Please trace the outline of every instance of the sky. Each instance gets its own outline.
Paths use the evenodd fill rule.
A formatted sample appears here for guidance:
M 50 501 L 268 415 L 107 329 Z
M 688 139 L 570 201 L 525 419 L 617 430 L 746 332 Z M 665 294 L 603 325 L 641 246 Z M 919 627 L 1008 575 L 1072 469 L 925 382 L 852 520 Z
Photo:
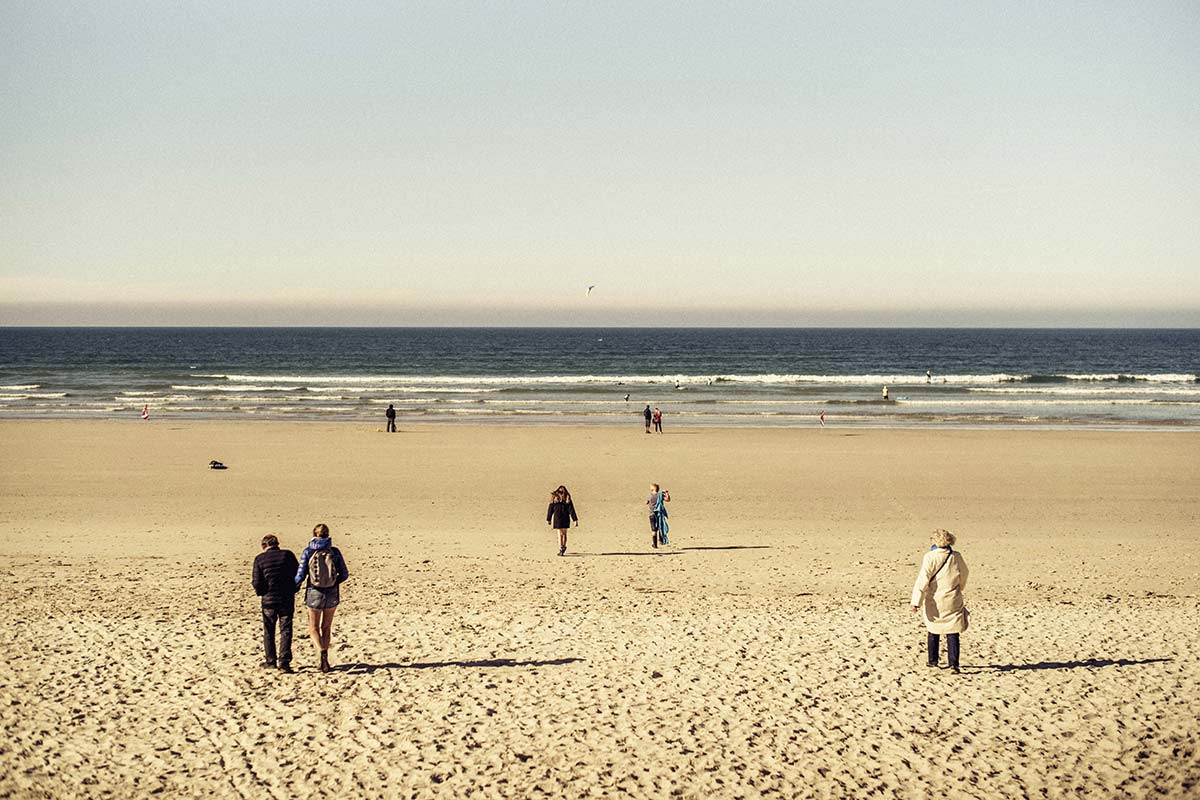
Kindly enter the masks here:
M 1200 2 L 1181 2 L 607 3 L 64 3 L 0 3 L 0 324 L 607 325 L 1015 325 L 1200 326 Z

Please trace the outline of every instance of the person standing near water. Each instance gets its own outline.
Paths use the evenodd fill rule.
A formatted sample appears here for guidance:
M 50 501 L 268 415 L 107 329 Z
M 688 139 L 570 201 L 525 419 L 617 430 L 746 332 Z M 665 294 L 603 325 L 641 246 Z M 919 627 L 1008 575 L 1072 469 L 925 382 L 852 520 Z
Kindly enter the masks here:
M 968 568 L 961 554 L 952 549 L 957 537 L 948 531 L 939 528 L 931 534 L 932 547 L 924 557 L 916 578 L 911 599 L 911 609 L 913 613 L 921 612 L 927 629 L 927 667 L 938 667 L 940 636 L 946 635 L 948 664 L 953 673 L 959 674 L 960 643 L 959 636 L 968 629 L 969 617 L 963 598 L 968 576 Z
M 662 427 L 662 412 L 656 407 L 653 411 L 653 415 L 652 419 L 655 432 L 660 434 L 663 432 Z
M 294 597 L 297 588 L 292 579 L 299 565 L 293 551 L 280 549 L 278 537 L 269 533 L 261 541 L 262 552 L 253 561 L 252 585 L 261 600 L 264 633 L 263 638 L 265 661 L 261 664 L 265 668 L 277 668 L 286 673 L 291 673 Z M 276 647 L 276 626 L 280 634 L 278 651 Z
M 578 519 L 570 493 L 564 485 L 560 485 L 552 492 L 546 516 L 547 523 L 558 532 L 560 546 L 558 556 L 564 556 L 567 544 L 567 533 L 572 521 L 578 526 Z
M 652 532 L 652 547 L 657 549 L 660 543 L 664 545 L 668 544 L 667 534 L 669 530 L 665 503 L 670 501 L 670 491 L 660 490 L 659 483 L 651 483 L 651 491 L 646 502 L 649 514 L 650 527 Z
M 651 425 L 653 413 L 649 404 L 647 404 L 643 412 L 643 414 L 645 425 L 645 434 L 651 434 Z
M 884 402 L 889 401 L 889 388 L 885 385 L 882 389 L 882 398 Z
M 323 523 L 314 526 L 314 537 L 303 551 L 294 581 L 296 589 L 307 579 L 305 594 L 305 604 L 309 609 L 311 637 L 320 654 L 319 667 L 320 672 L 329 672 L 331 668 L 328 658 L 333 620 L 336 608 L 340 603 L 340 585 L 348 579 L 349 573 L 340 550 L 332 545 L 329 527 Z
M 393 404 L 390 403 L 385 413 L 387 420 L 387 432 L 396 432 L 396 427 L 395 423 L 396 413 Z

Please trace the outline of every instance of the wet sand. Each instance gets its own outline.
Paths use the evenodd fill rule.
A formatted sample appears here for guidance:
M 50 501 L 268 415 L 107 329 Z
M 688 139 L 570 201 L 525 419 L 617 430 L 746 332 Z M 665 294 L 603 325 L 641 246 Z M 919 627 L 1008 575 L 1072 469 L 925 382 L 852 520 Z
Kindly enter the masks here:
M 395 436 L 352 424 L 181 422 L 155 419 L 148 423 L 0 422 L 1 573 L 9 589 L 10 639 L 0 680 L 0 796 L 37 797 L 603 796 L 683 797 L 1194 796 L 1200 791 L 1200 499 L 1200 437 L 1192 432 L 778 430 L 678 429 L 653 437 L 633 428 L 411 426 Z M 327 522 L 352 571 L 334 629 L 333 673 L 322 676 L 298 615 L 294 675 L 262 670 L 259 614 L 248 576 L 262 534 L 273 531 L 298 554 L 315 522 Z M 924 668 L 924 631 L 906 605 L 930 528 L 953 529 L 971 569 L 972 629 L 963 636 L 963 675 Z M 563 559 L 544 519 L 548 491 L 561 482 L 571 487 L 581 519 Z M 642 504 L 652 479 L 671 489 L 671 547 L 654 552 Z

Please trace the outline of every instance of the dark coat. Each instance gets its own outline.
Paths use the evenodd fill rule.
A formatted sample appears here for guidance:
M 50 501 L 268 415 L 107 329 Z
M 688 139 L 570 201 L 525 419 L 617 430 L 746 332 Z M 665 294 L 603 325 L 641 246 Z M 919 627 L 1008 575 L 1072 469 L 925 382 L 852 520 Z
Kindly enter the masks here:
M 547 521 L 555 529 L 565 529 L 571 526 L 569 522 L 578 520 L 572 501 L 562 502 L 555 502 L 549 504 L 546 517 Z
M 253 566 L 252 584 L 257 595 L 261 596 L 263 608 L 294 609 L 294 596 L 297 588 L 293 579 L 299 565 L 295 555 L 289 550 L 280 549 L 276 547 L 264 551 L 255 558 Z

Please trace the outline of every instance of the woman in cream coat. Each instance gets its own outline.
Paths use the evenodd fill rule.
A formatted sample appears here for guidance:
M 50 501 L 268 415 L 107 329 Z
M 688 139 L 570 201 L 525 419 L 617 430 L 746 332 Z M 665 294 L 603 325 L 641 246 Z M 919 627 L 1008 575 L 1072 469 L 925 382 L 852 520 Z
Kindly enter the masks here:
M 957 539 L 948 531 L 939 528 L 932 533 L 932 549 L 925 555 L 914 585 L 911 601 L 912 613 L 921 610 L 927 630 L 928 667 L 938 667 L 940 635 L 946 634 L 948 663 L 953 673 L 959 673 L 960 633 L 966 631 L 968 626 L 968 612 L 964 604 L 963 595 L 968 576 L 968 568 L 961 554 L 951 548 Z

